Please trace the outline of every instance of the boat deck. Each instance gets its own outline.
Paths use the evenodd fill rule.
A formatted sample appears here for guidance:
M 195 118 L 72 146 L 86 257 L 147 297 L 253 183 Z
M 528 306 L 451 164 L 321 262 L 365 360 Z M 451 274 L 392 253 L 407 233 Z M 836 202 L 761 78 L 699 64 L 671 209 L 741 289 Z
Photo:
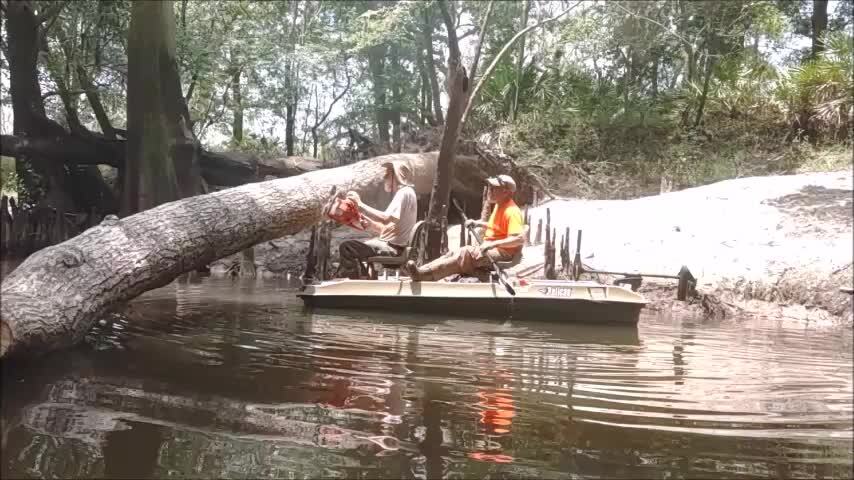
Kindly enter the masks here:
M 309 285 L 298 295 L 308 306 L 317 307 L 392 310 L 496 318 L 532 319 L 565 322 L 620 323 L 637 323 L 640 311 L 648 302 L 643 296 L 624 287 L 604 285 L 594 282 L 582 282 L 538 280 L 515 285 L 516 295 L 512 297 L 499 283 L 412 282 L 408 279 L 390 280 L 356 280 L 340 279 Z

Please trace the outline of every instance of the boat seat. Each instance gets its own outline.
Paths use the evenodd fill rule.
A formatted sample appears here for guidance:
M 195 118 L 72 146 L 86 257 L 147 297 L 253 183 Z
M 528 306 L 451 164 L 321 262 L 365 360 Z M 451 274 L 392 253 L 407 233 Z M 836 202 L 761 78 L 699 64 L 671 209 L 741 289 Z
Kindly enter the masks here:
M 424 221 L 418 221 L 413 228 L 413 232 L 408 246 L 402 250 L 400 254 L 396 256 L 375 256 L 366 258 L 368 279 L 377 279 L 377 272 L 373 265 L 378 264 L 387 269 L 397 270 L 399 274 L 400 267 L 416 256 L 417 252 L 417 243 L 422 232 Z

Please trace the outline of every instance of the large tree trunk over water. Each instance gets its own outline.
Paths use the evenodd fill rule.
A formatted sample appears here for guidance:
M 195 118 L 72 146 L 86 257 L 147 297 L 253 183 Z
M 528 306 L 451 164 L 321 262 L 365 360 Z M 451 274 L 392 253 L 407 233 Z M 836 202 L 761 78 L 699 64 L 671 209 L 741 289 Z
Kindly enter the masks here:
M 369 203 L 382 194 L 383 162 L 394 159 L 408 162 L 414 172 L 416 192 L 423 194 L 430 191 L 437 162 L 437 153 L 387 155 L 341 167 L 313 172 L 294 177 L 251 184 L 167 203 L 125 218 L 108 217 L 104 222 L 63 243 L 36 252 L 5 278 L 0 286 L 0 356 L 38 354 L 72 345 L 81 340 L 93 323 L 112 308 L 146 291 L 166 285 L 181 274 L 265 241 L 296 233 L 316 223 L 333 187 L 357 191 Z M 478 166 L 491 167 L 472 157 L 459 157 L 458 162 L 467 167 L 458 169 L 480 179 L 497 172 L 491 170 L 479 171 Z M 479 198 L 482 183 L 458 174 L 453 186 L 464 190 L 475 184 L 474 198 Z

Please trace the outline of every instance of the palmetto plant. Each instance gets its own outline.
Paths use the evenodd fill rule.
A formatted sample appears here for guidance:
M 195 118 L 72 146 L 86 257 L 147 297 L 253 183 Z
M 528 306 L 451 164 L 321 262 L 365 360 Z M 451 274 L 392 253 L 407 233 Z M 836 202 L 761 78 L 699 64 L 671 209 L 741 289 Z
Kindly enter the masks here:
M 817 58 L 791 70 L 782 83 L 777 93 L 789 119 L 800 129 L 811 130 L 837 138 L 850 134 L 854 112 L 854 81 L 851 76 L 854 68 L 852 41 L 852 36 L 841 32 L 835 32 L 825 37 L 826 49 Z

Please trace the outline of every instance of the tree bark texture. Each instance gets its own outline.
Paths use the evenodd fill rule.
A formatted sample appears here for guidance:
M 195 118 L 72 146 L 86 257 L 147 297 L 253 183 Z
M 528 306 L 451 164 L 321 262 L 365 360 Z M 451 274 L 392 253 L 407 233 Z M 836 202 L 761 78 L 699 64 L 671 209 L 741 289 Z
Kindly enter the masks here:
M 155 1 L 145 0 L 132 3 L 128 42 L 128 81 L 127 108 L 128 138 L 123 211 L 131 214 L 180 198 L 194 195 L 200 191 L 196 143 L 183 114 L 184 97 L 181 88 L 175 53 L 175 19 L 172 1 Z
M 93 323 L 114 307 L 152 289 L 164 286 L 180 275 L 263 242 L 300 232 L 321 220 L 321 209 L 333 189 L 358 191 L 368 203 L 385 194 L 382 188 L 383 163 L 392 160 L 408 162 L 414 174 L 416 193 L 428 193 L 432 186 L 438 158 L 436 153 L 386 155 L 337 168 L 321 170 L 298 176 L 245 185 L 167 203 L 122 219 L 110 215 L 100 224 L 63 243 L 40 250 L 32 255 L 6 277 L 0 286 L 0 357 L 40 354 L 73 345 L 82 339 Z M 491 167 L 476 157 L 459 157 L 461 167 L 453 185 L 474 198 L 469 204 L 476 204 L 484 178 L 497 172 L 480 170 L 479 166 Z

